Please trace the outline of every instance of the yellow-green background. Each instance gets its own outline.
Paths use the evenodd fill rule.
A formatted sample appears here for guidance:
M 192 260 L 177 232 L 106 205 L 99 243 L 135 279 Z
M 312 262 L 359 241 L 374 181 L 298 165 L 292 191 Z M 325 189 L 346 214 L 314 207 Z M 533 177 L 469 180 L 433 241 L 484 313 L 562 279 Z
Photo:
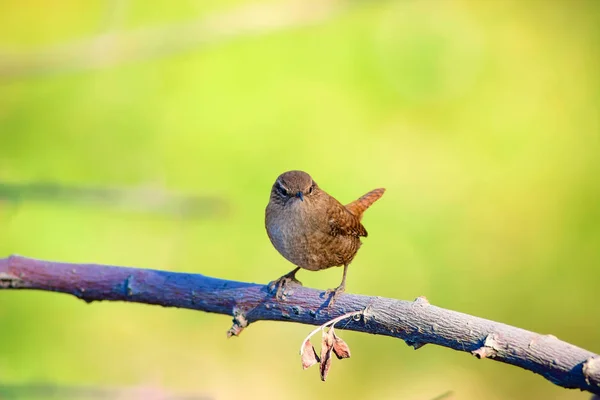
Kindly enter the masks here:
M 68 61 L 51 73 L 24 72 L 0 75 L 0 181 L 15 183 L 47 182 L 88 187 L 137 187 L 147 185 L 190 194 L 222 196 L 230 205 L 229 213 L 214 219 L 179 219 L 148 213 L 129 213 L 108 208 L 34 201 L 0 203 L 0 255 L 17 254 L 49 260 L 102 263 L 201 273 L 216 277 L 265 283 L 292 267 L 271 247 L 263 227 L 264 210 L 272 182 L 281 171 L 306 169 L 324 189 L 346 203 L 374 187 L 387 187 L 386 195 L 363 218 L 370 235 L 349 270 L 348 292 L 408 299 L 424 294 L 434 304 L 554 336 L 600 353 L 599 289 L 600 285 L 600 183 L 599 86 L 600 4 L 595 0 L 328 2 L 342 9 L 313 24 L 286 28 L 259 35 L 238 34 L 231 39 L 195 46 L 184 52 L 93 69 L 69 68 Z M 25 291 L 0 291 L 0 384 L 23 385 L 44 383 L 109 387 L 152 386 L 176 393 L 199 393 L 218 398 L 322 398 L 351 397 L 431 399 L 451 389 L 459 399 L 585 399 L 588 394 L 561 389 L 532 373 L 440 347 L 426 346 L 416 352 L 399 340 L 347 332 L 341 334 L 352 347 L 352 359 L 334 363 L 327 383 L 319 381 L 317 369 L 302 371 L 296 349 L 312 327 L 286 323 L 264 322 L 253 324 L 240 338 L 225 339 L 231 317 L 135 304 L 82 302 L 66 295 Z M 3 0 L 0 15 L 0 63 L 9 66 L 12 59 L 106 33 L 182 24 L 250 6 L 252 2 L 156 1 L 39 1 Z M 300 272 L 303 284 L 324 289 L 339 284 L 340 268 L 318 273 Z M 113 7 L 119 7 L 119 16 L 111 19 Z

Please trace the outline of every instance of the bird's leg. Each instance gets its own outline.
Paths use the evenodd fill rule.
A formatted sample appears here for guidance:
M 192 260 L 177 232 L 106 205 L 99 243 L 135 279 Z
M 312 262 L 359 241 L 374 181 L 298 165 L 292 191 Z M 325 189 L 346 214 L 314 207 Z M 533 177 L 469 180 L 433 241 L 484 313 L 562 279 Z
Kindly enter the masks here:
M 329 307 L 333 306 L 338 297 L 345 291 L 346 278 L 348 266 L 346 263 L 344 266 L 343 275 L 341 283 L 337 288 L 333 289 L 328 289 L 325 293 L 326 296 L 331 294 L 328 306 Z
M 284 291 L 287 285 L 291 282 L 295 283 L 302 286 L 302 283 L 296 279 L 295 275 L 300 269 L 300 267 L 296 267 L 295 269 L 284 275 L 276 280 L 269 283 L 268 286 L 270 292 L 272 292 L 276 289 L 275 295 L 277 299 L 281 299 Z

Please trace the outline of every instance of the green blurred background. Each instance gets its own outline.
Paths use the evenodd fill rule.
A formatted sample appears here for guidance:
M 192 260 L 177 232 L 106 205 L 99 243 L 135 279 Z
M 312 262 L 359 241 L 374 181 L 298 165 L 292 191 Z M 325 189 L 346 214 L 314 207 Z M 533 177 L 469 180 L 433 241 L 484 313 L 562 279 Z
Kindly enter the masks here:
M 35 198 L 17 192 L 0 199 L 0 252 L 60 261 L 104 263 L 200 273 L 216 277 L 265 283 L 287 272 L 291 266 L 271 246 L 264 230 L 264 210 L 274 178 L 287 169 L 304 169 L 326 190 L 345 203 L 376 187 L 387 187 L 386 194 L 363 219 L 370 235 L 349 270 L 348 292 L 412 300 L 423 294 L 434 304 L 554 336 L 600 353 L 598 289 L 600 282 L 600 95 L 600 3 L 593 0 L 558 1 L 285 1 L 43 1 L 3 0 L 0 14 L 0 186 L 42 184 L 86 188 L 139 188 L 221 198 L 221 212 L 187 215 L 129 211 L 103 204 Z M 416 352 L 397 339 L 342 332 L 353 350 L 351 360 L 335 361 L 327 382 L 320 382 L 316 368 L 302 372 L 297 348 L 311 326 L 265 322 L 253 324 L 240 338 L 225 339 L 231 317 L 135 304 L 85 303 L 65 295 L 24 291 L 0 292 L 0 383 L 9 385 L 53 384 L 104 387 L 153 387 L 173 393 L 196 393 L 220 399 L 277 397 L 293 399 L 347 397 L 430 399 L 452 390 L 459 399 L 585 399 L 590 395 L 562 389 L 527 371 L 431 345 Z M 302 272 L 297 277 L 310 287 L 327 288 L 339 284 L 341 268 L 318 273 Z

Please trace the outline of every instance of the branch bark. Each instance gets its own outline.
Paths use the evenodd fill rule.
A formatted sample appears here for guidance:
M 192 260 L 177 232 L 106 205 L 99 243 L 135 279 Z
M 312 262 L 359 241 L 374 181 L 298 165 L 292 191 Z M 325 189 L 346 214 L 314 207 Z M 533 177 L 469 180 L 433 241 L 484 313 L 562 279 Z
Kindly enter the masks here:
M 134 302 L 191 309 L 233 316 L 233 325 L 227 335 L 238 335 L 250 323 L 261 320 L 283 321 L 319 325 L 352 311 L 362 311 L 362 317 L 349 320 L 344 329 L 399 338 L 416 349 L 429 343 L 467 352 L 479 358 L 487 358 L 517 366 L 541 375 L 555 384 L 567 388 L 576 388 L 600 395 L 600 356 L 560 340 L 551 335 L 542 335 L 504 324 L 433 306 L 423 297 L 410 301 L 349 294 L 342 294 L 333 307 L 328 308 L 322 291 L 298 286 L 288 291 L 282 300 L 275 299 L 264 285 L 218 279 L 202 275 L 92 264 L 73 264 L 37 260 L 14 255 L 0 260 L 0 289 L 37 289 L 71 294 L 87 302 L 105 300 Z

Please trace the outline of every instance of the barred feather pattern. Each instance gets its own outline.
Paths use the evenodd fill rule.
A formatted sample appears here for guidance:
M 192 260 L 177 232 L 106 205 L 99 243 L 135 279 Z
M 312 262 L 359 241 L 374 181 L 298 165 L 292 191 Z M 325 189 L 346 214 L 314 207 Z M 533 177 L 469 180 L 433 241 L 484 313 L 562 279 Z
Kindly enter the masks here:
M 385 189 L 383 188 L 377 188 L 360 197 L 360 198 L 346 205 L 346 209 L 359 219 L 360 221 L 365 210 L 369 208 L 373 203 L 383 196 Z

